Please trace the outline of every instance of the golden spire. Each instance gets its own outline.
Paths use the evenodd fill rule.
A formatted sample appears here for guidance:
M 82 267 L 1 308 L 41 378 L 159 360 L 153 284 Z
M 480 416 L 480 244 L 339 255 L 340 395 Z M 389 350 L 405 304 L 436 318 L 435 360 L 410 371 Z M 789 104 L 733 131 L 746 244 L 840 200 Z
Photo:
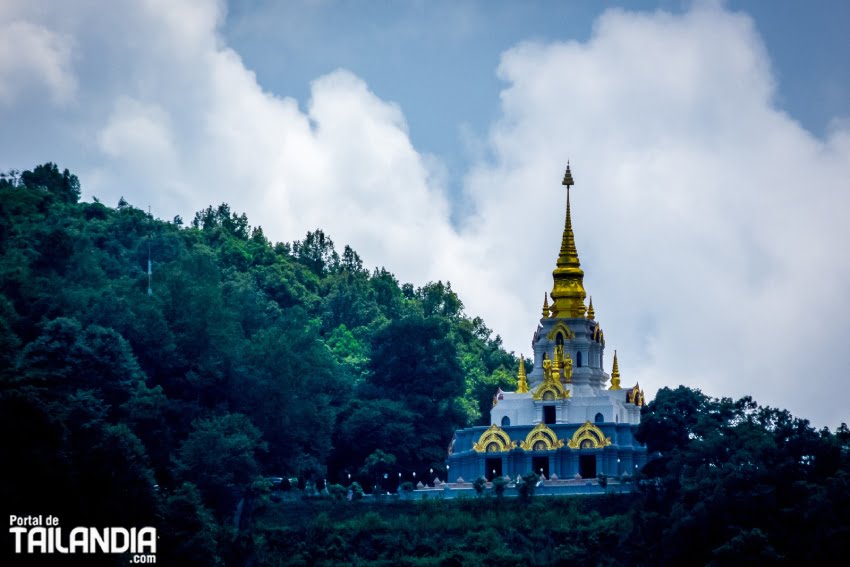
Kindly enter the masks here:
M 548 318 L 550 314 L 550 310 L 548 302 L 548 294 L 544 292 L 544 302 L 542 310 L 542 317 L 544 318 Z
M 620 381 L 620 376 L 617 357 L 617 353 L 615 349 L 611 379 L 611 385 L 608 390 L 621 390 Z
M 586 293 L 583 284 L 583 271 L 581 270 L 571 222 L 570 199 L 570 187 L 574 184 L 570 169 L 568 164 L 562 184 L 567 187 L 567 198 L 565 226 L 563 231 L 561 247 L 555 270 L 553 272 L 554 286 L 551 295 L 554 302 L 551 308 L 553 317 L 566 318 L 581 318 L 585 316 L 586 309 L 584 303 Z
M 526 378 L 526 374 L 523 355 L 521 355 L 519 362 L 519 368 L 517 378 L 518 384 L 517 388 L 516 393 L 525 393 L 529 392 Z
M 590 320 L 594 320 L 595 316 L 595 314 L 592 302 L 592 295 L 589 300 L 589 305 L 587 313 L 587 319 Z

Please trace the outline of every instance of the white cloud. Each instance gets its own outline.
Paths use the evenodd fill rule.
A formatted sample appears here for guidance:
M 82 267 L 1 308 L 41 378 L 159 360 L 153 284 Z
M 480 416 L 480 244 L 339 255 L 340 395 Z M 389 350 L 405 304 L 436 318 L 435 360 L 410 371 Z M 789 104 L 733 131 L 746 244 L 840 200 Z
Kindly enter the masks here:
M 482 163 L 470 176 L 466 187 L 479 207 L 466 238 L 478 240 L 489 261 L 497 265 L 503 257 L 523 259 L 501 279 L 519 302 L 485 315 L 490 325 L 502 331 L 511 346 L 524 342 L 550 280 L 545 268 L 554 267 L 564 202 L 559 184 L 563 161 L 571 157 L 577 185 L 574 190 L 574 224 L 588 289 L 606 333 L 609 350 L 618 348 L 625 383 L 637 380 L 651 392 L 664 385 L 689 384 L 714 395 L 752 395 L 761 402 L 788 408 L 818 423 L 834 425 L 846 417 L 843 401 L 832 394 L 849 362 L 845 345 L 850 337 L 850 261 L 843 248 L 850 234 L 843 216 L 849 208 L 850 154 L 846 130 L 836 129 L 827 141 L 816 139 L 773 105 L 775 85 L 766 55 L 749 18 L 706 5 L 681 16 L 611 11 L 602 16 L 589 43 L 526 44 L 505 52 L 498 72 L 509 84 L 502 94 L 504 116 L 490 134 L 495 163 Z M 471 310 L 485 308 L 478 296 L 463 293 Z
M 57 34 L 46 28 L 24 20 L 13 20 L 0 23 L 0 103 L 10 105 L 23 96 L 29 95 L 42 89 L 46 90 L 49 98 L 54 104 L 63 105 L 72 100 L 77 87 L 76 79 L 71 68 L 73 42 L 65 35 Z
M 508 85 L 502 93 L 502 116 L 485 140 L 468 142 L 492 159 L 476 161 L 463 182 L 473 213 L 452 229 L 444 188 L 446 171 L 433 156 L 423 156 L 411 144 L 402 106 L 379 98 L 362 79 L 342 69 L 315 79 L 306 104 L 264 91 L 236 53 L 216 33 L 224 15 L 218 2 L 149 2 L 57 9 L 50 20 L 28 13 L 30 24 L 74 47 L 75 60 L 86 76 L 75 88 L 81 107 L 72 117 L 48 112 L 38 118 L 50 143 L 22 151 L 11 139 L 0 138 L 0 154 L 28 160 L 8 167 L 53 160 L 80 173 L 85 193 L 115 204 L 120 196 L 167 219 L 225 201 L 276 240 L 293 240 L 320 226 L 340 245 L 350 243 L 370 265 L 384 265 L 405 281 L 451 280 L 472 315 L 481 315 L 512 349 L 527 353 L 544 291 L 549 290 L 563 222 L 564 197 L 560 181 L 566 158 L 571 157 L 575 179 L 573 220 L 587 284 L 611 350 L 618 349 L 625 383 L 638 380 L 651 394 L 659 386 L 685 383 L 715 395 L 753 395 L 762 402 L 785 407 L 818 423 L 834 425 L 844 418 L 843 402 L 833 392 L 848 361 L 850 263 L 841 248 L 850 235 L 841 214 L 849 208 L 845 179 L 850 179 L 850 135 L 845 123 L 836 120 L 827 141 L 815 138 L 774 106 L 775 83 L 767 55 L 749 19 L 713 5 L 699 6 L 682 16 L 609 11 L 600 19 L 588 43 L 526 43 L 504 53 L 498 72 Z M 21 60 L 17 46 L 8 60 Z
M 99 41 L 122 51 L 122 72 L 100 88 L 101 104 L 110 111 L 81 125 L 80 139 L 96 141 L 97 158 L 80 171 L 85 193 L 113 203 L 122 195 L 138 206 L 152 205 L 154 213 L 169 218 L 177 212 L 186 217 L 212 203 L 229 202 L 234 209 L 247 212 L 252 223 L 261 225 L 272 239 L 293 240 L 318 227 L 329 233 L 339 246 L 349 242 L 370 264 L 388 266 L 405 281 L 423 282 L 453 276 L 446 268 L 462 244 L 448 222 L 449 208 L 442 189 L 444 172 L 432 156 L 421 156 L 412 145 L 400 106 L 377 97 L 360 77 L 339 69 L 316 79 L 311 86 L 311 97 L 303 110 L 293 98 L 282 98 L 263 90 L 235 52 L 220 42 L 215 29 L 223 17 L 216 3 L 190 3 L 175 13 L 161 8 L 155 1 L 119 7 L 104 16 L 126 37 L 128 20 L 137 22 L 144 44 L 132 37 L 122 42 L 109 35 Z M 84 55 L 97 61 L 102 54 L 87 50 Z M 199 13 L 198 17 L 180 15 L 185 8 Z
M 121 98 L 116 103 L 112 119 L 100 132 L 98 139 L 100 148 L 106 155 L 112 158 L 120 157 L 137 160 L 146 165 L 161 159 L 169 159 L 174 154 L 175 149 L 171 140 L 168 115 L 157 105 L 147 105 L 136 100 L 128 98 Z

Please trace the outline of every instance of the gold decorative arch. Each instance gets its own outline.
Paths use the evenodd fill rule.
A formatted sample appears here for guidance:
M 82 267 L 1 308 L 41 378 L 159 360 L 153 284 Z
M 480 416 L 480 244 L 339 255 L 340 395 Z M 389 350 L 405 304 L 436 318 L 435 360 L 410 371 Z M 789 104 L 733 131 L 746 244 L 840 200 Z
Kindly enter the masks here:
M 526 451 L 549 451 L 558 449 L 564 447 L 564 441 L 557 438 L 557 435 L 546 425 L 541 423 L 531 430 L 524 441 L 519 444 L 520 448 Z
M 485 431 L 481 435 L 477 443 L 473 443 L 473 450 L 478 453 L 493 452 L 505 452 L 517 447 L 517 442 L 511 440 L 508 434 L 497 425 L 493 424 Z
M 566 390 L 559 377 L 556 373 L 557 371 L 553 366 L 553 362 L 547 358 L 544 358 L 543 365 L 544 379 L 531 395 L 534 400 L 553 401 L 559 399 L 566 399 L 570 397 L 570 392 Z
M 554 342 L 558 332 L 564 333 L 564 339 L 567 340 L 575 338 L 575 334 L 571 331 L 567 325 L 561 321 L 558 321 L 553 327 L 547 335 L 547 339 Z
M 573 436 L 567 443 L 567 447 L 571 449 L 600 449 L 612 444 L 610 437 L 605 437 L 604 433 L 599 427 L 588 421 L 578 429 Z
M 540 384 L 532 395 L 532 399 L 540 401 L 554 401 L 560 399 L 567 399 L 571 397 L 570 392 L 566 390 L 560 381 L 547 382 L 545 381 Z

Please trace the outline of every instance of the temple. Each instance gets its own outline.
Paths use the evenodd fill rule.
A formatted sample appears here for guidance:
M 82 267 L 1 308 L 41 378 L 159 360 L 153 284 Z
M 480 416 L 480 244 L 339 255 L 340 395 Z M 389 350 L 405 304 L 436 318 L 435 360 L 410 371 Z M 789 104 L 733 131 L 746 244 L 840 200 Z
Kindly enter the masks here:
M 571 221 L 570 194 L 573 178 L 568 164 L 562 184 L 567 187 L 565 224 L 559 254 L 553 274 L 553 289 L 544 295 L 541 319 L 532 339 L 534 368 L 528 375 L 521 356 L 517 376 L 517 389 L 513 392 L 497 391 L 490 414 L 491 425 L 457 430 L 450 444 L 447 465 L 449 482 L 506 476 L 515 477 L 532 471 L 547 478 L 594 478 L 601 474 L 612 476 L 632 474 L 647 461 L 646 449 L 634 437 L 644 399 L 643 391 L 637 386 L 621 388 L 619 366 L 615 350 L 610 377 L 604 370 L 605 335 L 595 315 L 592 298 L 588 303 Z

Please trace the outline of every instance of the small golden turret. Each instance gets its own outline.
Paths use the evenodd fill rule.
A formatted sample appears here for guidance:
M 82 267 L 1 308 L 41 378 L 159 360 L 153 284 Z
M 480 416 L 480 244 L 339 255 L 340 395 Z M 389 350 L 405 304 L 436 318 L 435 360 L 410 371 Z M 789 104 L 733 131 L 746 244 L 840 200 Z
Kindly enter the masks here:
M 587 313 L 587 319 L 590 320 L 594 320 L 595 316 L 595 312 L 593 306 L 592 299 L 592 295 L 589 300 L 589 305 Z
M 517 393 L 528 393 L 529 390 L 528 387 L 523 355 L 521 355 L 519 362 L 519 366 L 517 378 Z
M 570 187 L 574 184 L 570 169 L 569 163 L 562 184 L 567 187 L 566 217 L 561 246 L 556 268 L 553 272 L 554 285 L 551 295 L 554 302 L 550 310 L 553 317 L 564 318 L 585 318 L 586 309 L 584 302 L 586 294 L 583 284 L 583 270 L 581 269 L 571 222 L 570 201 Z
M 544 292 L 544 303 L 542 309 L 542 317 L 547 319 L 550 315 L 550 310 L 548 302 L 548 294 Z
M 620 376 L 617 357 L 617 353 L 615 349 L 611 379 L 611 385 L 608 390 L 621 390 L 620 381 Z

